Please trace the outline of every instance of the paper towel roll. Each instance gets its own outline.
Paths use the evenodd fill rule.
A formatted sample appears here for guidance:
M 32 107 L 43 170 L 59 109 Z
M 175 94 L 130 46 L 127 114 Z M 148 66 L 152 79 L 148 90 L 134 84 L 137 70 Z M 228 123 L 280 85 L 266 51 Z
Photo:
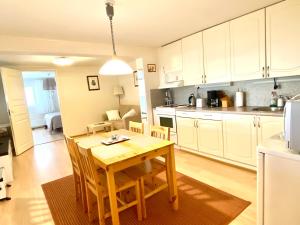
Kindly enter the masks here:
M 237 93 L 236 91 L 235 101 L 235 105 L 236 107 L 240 107 L 244 106 L 244 92 L 238 91 Z

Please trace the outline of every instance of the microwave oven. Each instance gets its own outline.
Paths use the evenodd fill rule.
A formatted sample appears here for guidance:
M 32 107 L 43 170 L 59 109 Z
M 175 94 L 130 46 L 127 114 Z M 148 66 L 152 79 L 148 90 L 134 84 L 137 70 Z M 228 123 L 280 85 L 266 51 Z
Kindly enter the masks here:
M 300 99 L 295 99 L 299 96 L 300 98 L 300 94 L 296 96 L 292 99 L 286 102 L 286 104 L 284 110 L 284 132 L 285 140 L 287 144 L 287 147 L 293 151 L 300 153 Z

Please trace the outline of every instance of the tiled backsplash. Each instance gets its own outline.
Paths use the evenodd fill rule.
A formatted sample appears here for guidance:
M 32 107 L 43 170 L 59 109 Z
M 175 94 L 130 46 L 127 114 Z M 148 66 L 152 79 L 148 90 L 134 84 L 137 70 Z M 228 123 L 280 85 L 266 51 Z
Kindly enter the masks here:
M 274 84 L 273 79 L 267 79 L 265 80 L 258 80 L 238 82 L 234 82 L 231 86 L 224 84 L 224 86 L 220 85 L 205 87 L 206 86 L 200 86 L 200 91 L 201 97 L 207 98 L 207 90 L 222 90 L 227 95 L 234 99 L 235 93 L 238 89 L 244 91 L 246 95 L 246 106 L 266 106 L 270 105 L 271 93 L 273 90 Z M 300 93 L 300 76 L 294 76 L 296 77 L 278 78 L 277 83 L 281 86 L 276 91 L 278 95 L 293 96 Z M 171 89 L 174 103 L 179 104 L 187 104 L 189 95 L 193 92 L 197 96 L 197 86 L 189 86 L 185 87 L 180 87 Z M 155 96 L 151 94 L 151 98 L 157 100 L 158 94 L 155 92 Z M 163 94 L 164 90 L 160 90 Z

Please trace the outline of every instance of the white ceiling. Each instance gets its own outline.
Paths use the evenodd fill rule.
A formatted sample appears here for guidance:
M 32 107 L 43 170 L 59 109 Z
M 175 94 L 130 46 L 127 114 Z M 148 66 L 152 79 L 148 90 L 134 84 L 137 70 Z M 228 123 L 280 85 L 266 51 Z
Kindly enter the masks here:
M 116 0 L 114 23 L 117 43 L 127 44 L 131 44 L 139 46 L 159 46 L 175 40 L 192 33 L 250 12 L 279 1 L 280 0 Z M 68 40 L 96 42 L 110 42 L 109 24 L 105 12 L 104 0 L 28 0 L 24 1 L 16 0 L 0 0 L 0 34 Z
M 47 67 L 58 67 L 60 66 L 56 66 L 52 63 L 54 58 L 58 57 L 60 56 L 46 55 L 20 55 L 4 54 L 0 54 L 0 66 L 16 66 L 14 65 L 22 66 L 26 66 Z M 72 56 L 68 56 L 68 58 L 70 58 L 75 62 L 71 65 L 78 66 L 98 66 L 100 67 L 105 61 L 109 59 L 109 56 L 97 57 L 84 57 Z M 121 59 L 128 61 L 130 61 L 134 59 L 128 58 L 124 58 L 124 57 Z

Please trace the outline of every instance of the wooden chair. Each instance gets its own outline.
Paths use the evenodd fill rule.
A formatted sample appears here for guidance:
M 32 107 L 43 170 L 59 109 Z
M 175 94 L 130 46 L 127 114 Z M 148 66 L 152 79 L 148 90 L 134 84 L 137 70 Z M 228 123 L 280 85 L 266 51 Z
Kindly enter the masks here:
M 88 213 L 89 221 L 92 222 L 94 217 L 93 212 L 94 207 L 92 199 L 93 199 L 93 194 L 97 198 L 99 225 L 105 225 L 105 219 L 112 215 L 111 214 L 108 209 L 108 207 L 105 207 L 105 201 L 108 197 L 107 184 L 106 175 L 103 169 L 97 167 L 94 161 L 94 158 L 90 149 L 83 148 L 78 146 L 81 164 L 83 165 L 84 175 L 86 184 L 86 188 L 88 207 Z M 139 181 L 132 179 L 123 172 L 115 172 L 116 191 L 116 195 L 121 193 L 123 191 L 128 190 L 133 187 L 135 190 L 136 199 L 128 203 L 119 197 L 117 197 L 119 205 L 119 212 L 124 210 L 135 205 L 137 206 L 137 210 L 138 220 L 142 220 L 141 204 L 140 191 Z
M 134 179 L 138 179 L 140 184 L 142 210 L 143 218 L 147 218 L 146 211 L 146 199 L 150 197 L 168 187 L 167 183 L 163 182 L 155 182 L 154 179 L 157 175 L 165 171 L 167 176 L 169 176 L 166 166 L 165 162 L 158 159 L 152 159 L 149 161 L 144 161 L 146 162 L 129 168 L 124 171 L 125 173 Z M 170 128 L 166 127 L 158 126 L 152 126 L 150 130 L 151 136 L 162 139 L 166 140 L 170 140 Z M 164 157 L 164 160 L 167 160 L 167 157 Z
M 74 182 L 75 186 L 76 198 L 77 201 L 81 198 L 83 206 L 84 211 L 87 212 L 87 203 L 86 192 L 84 176 L 83 170 L 79 159 L 79 155 L 78 151 L 77 146 L 73 138 L 70 137 L 65 135 L 65 139 L 70 157 L 72 165 L 73 170 Z
M 142 123 L 137 122 L 129 121 L 129 131 L 135 132 L 137 133 L 144 134 L 144 124 Z

